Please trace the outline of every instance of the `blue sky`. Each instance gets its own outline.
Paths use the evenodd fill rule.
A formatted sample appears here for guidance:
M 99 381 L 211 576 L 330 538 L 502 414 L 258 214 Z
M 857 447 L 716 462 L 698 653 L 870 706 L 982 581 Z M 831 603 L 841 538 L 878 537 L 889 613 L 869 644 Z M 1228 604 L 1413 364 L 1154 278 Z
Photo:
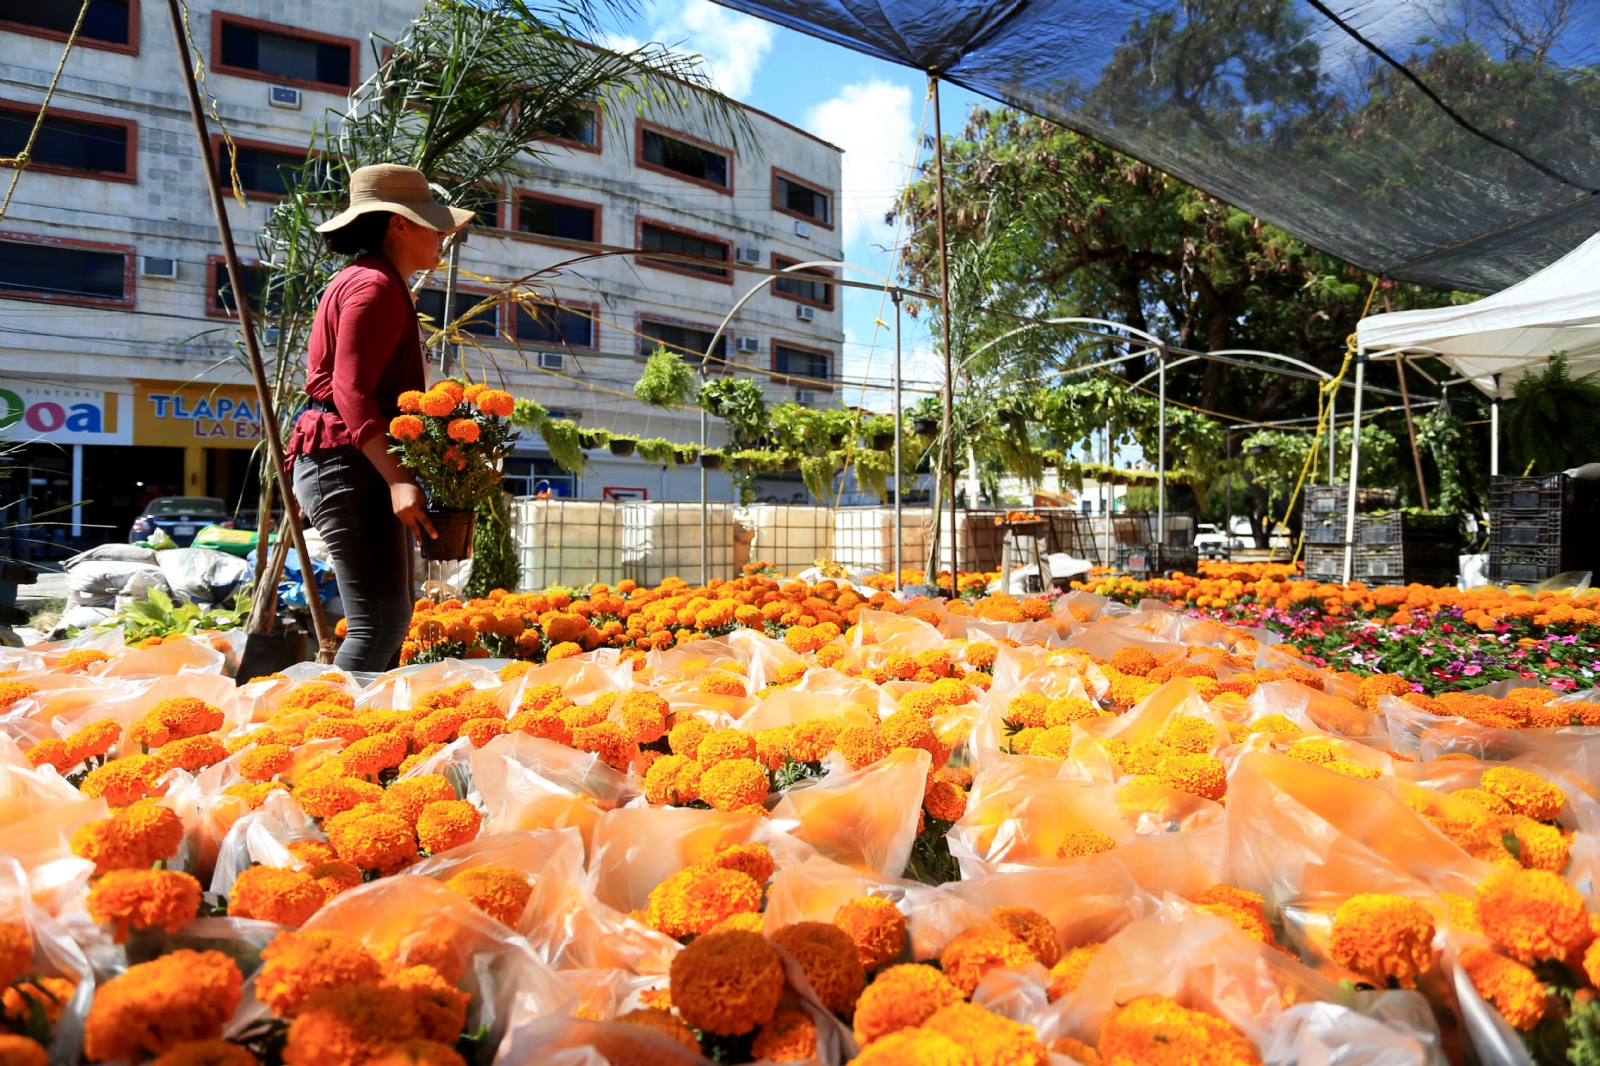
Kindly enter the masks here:
M 846 242 L 846 260 L 880 274 L 890 274 L 896 233 L 882 218 L 917 160 L 917 133 L 924 120 L 930 137 L 934 123 L 931 109 L 925 109 L 926 83 L 923 75 L 701 0 L 642 0 L 640 17 L 619 30 L 629 41 L 658 41 L 701 56 L 720 88 L 733 96 L 845 149 L 839 211 Z M 892 323 L 892 305 L 870 290 L 843 289 L 843 312 L 847 338 L 841 375 L 848 380 L 889 380 L 893 348 L 893 333 L 875 326 L 882 306 L 883 319 Z M 942 385 L 942 367 L 926 327 L 905 316 L 902 335 L 907 385 Z M 942 120 L 946 131 L 959 128 L 971 104 L 980 98 L 955 86 L 941 86 Z M 841 399 L 887 410 L 888 393 L 846 389 Z

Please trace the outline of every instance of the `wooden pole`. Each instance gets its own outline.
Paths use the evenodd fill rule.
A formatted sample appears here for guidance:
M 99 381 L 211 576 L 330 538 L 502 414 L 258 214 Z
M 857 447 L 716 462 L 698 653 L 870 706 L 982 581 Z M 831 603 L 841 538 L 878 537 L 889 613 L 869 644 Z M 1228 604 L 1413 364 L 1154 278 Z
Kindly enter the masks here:
M 948 476 L 950 528 L 950 566 L 952 578 L 952 599 L 959 598 L 959 557 L 956 488 L 955 447 L 953 428 L 953 363 L 951 349 L 951 315 L 948 292 L 949 276 L 945 218 L 945 188 L 938 77 L 930 72 L 929 80 L 935 131 L 936 153 L 936 209 L 941 283 L 940 296 L 942 315 L 942 343 L 946 377 L 943 399 L 943 428 Z M 936 573 L 932 583 L 937 585 Z
M 1408 389 L 1405 371 L 1405 359 L 1403 353 L 1397 353 L 1395 357 L 1397 374 L 1405 417 L 1409 442 L 1414 464 L 1421 505 L 1424 510 L 1429 510 L 1429 502 L 1415 430 L 1412 410 L 1409 402 Z M 1391 312 L 1392 308 L 1389 296 L 1384 294 L 1385 312 Z
M 295 499 L 285 463 L 280 429 L 258 344 L 242 268 L 235 245 L 215 161 L 211 151 L 205 115 L 190 62 L 192 52 L 177 0 L 166 0 L 201 156 L 203 172 L 209 191 L 260 410 L 262 424 L 285 513 L 284 519 L 299 557 L 308 588 L 307 599 L 319 648 L 318 663 L 331 663 L 337 647 L 326 620 L 301 525 L 295 510 Z M 257 589 L 255 595 L 263 595 L 267 590 Z

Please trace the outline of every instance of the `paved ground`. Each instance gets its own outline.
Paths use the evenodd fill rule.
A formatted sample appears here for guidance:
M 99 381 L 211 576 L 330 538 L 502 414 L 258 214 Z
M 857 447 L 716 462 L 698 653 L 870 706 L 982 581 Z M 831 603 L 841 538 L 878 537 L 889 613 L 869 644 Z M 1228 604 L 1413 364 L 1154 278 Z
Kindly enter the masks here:
M 67 587 L 66 574 L 62 572 L 40 572 L 37 583 L 32 585 L 19 585 L 16 606 L 33 614 L 55 600 L 54 609 L 59 614 L 60 608 L 59 603 L 67 597 Z

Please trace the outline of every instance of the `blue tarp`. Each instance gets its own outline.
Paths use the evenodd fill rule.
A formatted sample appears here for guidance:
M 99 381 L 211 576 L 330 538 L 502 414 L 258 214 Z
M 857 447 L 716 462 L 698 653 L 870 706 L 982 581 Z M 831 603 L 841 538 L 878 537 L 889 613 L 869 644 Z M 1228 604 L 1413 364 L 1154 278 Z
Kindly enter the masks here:
M 1358 266 L 1403 280 L 1472 291 L 1497 291 L 1549 265 L 1600 227 L 1600 3 L 1553 0 L 871 0 L 716 0 L 724 6 L 924 71 L 1076 130 L 1166 171 Z

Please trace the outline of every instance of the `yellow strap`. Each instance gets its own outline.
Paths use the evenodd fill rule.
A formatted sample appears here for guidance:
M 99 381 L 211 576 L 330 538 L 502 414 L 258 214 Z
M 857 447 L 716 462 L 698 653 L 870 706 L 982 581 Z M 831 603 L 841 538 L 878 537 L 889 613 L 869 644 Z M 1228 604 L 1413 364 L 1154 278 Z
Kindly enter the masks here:
M 31 161 L 31 152 L 62 73 L 87 14 L 90 0 L 84 0 L 63 52 L 22 152 L 14 157 L 0 157 L 0 165 L 14 167 L 14 172 L 3 201 L 0 205 L 0 219 L 6 215 L 22 173 Z

